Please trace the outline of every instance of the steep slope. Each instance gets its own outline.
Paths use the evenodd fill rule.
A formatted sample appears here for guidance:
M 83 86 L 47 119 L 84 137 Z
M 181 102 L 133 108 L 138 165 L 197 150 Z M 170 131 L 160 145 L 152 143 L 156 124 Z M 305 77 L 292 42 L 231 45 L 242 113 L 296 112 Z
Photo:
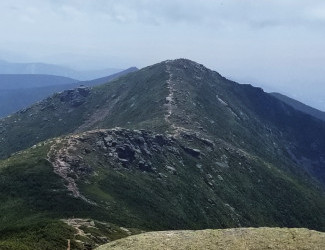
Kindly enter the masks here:
M 310 115 L 318 119 L 325 121 L 325 112 L 318 110 L 302 103 L 287 96 L 283 95 L 279 93 L 270 93 L 271 95 L 284 102 L 296 109 L 300 111 Z
M 217 249 L 222 250 L 230 249 L 245 250 L 251 250 L 256 249 L 260 250 L 275 249 L 290 250 L 288 249 L 320 250 L 325 248 L 325 234 L 304 229 L 290 229 L 268 228 L 242 228 L 240 229 L 214 230 L 192 231 L 177 231 L 153 232 L 130 237 L 107 244 L 96 249 L 99 250 L 161 250 L 165 249 L 174 250 L 204 249 L 209 250 L 213 250 Z
M 189 60 L 180 59 L 160 63 L 129 74 L 107 84 L 92 88 L 82 87 L 60 93 L 10 117 L 0 120 L 0 139 L 1 157 L 6 159 L 0 161 L 0 242 L 15 249 L 39 249 L 40 245 L 32 247 L 44 225 L 51 225 L 41 232 L 48 238 L 51 249 L 60 249 L 67 244 L 63 239 L 68 238 L 77 247 L 82 247 L 82 242 L 93 245 L 105 243 L 102 237 L 110 240 L 143 230 L 193 229 L 260 226 L 303 227 L 325 231 L 325 200 L 324 189 L 319 182 L 324 181 L 324 123 L 298 111 L 257 88 L 228 81 L 217 73 Z M 72 218 L 90 219 L 99 222 L 92 237 L 81 237 L 66 222 Z M 113 231 L 101 226 L 110 223 L 122 233 L 112 237 Z M 31 146 L 28 150 L 16 152 Z

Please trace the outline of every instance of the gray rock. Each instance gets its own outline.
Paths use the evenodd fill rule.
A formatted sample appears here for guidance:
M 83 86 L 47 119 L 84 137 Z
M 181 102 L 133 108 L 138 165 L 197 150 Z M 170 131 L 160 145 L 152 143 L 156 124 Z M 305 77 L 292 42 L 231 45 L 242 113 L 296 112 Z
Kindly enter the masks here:
M 201 154 L 201 151 L 198 149 L 194 149 L 187 147 L 183 147 L 184 151 L 194 157 L 199 158 Z
M 170 166 L 166 166 L 167 171 L 172 174 L 176 174 L 177 172 L 175 168 Z
M 117 152 L 119 158 L 127 160 L 131 162 L 135 159 L 135 152 L 131 145 L 125 144 L 122 146 L 120 146 L 116 148 L 116 152 Z
M 220 175 L 217 176 L 220 181 L 223 181 L 224 180 L 222 176 Z

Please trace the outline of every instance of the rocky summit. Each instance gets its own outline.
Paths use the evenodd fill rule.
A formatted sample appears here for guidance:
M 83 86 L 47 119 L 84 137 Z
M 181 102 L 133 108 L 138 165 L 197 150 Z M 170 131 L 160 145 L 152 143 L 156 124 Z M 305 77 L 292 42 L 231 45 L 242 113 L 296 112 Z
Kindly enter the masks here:
M 0 121 L 0 233 L 0 249 L 65 249 L 68 239 L 73 249 L 90 249 L 125 236 L 149 231 L 164 230 L 251 227 L 302 227 L 321 231 L 325 231 L 325 122 L 312 117 L 295 109 L 258 88 L 233 82 L 197 63 L 184 59 L 178 59 L 159 63 L 121 77 L 106 84 L 92 88 L 84 87 L 58 93 L 30 107 Z

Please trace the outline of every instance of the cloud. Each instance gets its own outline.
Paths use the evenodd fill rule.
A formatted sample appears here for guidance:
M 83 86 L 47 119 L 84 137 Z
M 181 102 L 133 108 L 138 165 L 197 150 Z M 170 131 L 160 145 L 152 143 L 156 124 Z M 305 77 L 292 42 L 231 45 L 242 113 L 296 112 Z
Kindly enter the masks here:
M 325 22 L 325 4 L 323 3 L 319 3 L 321 4 L 314 5 L 308 8 L 306 12 L 306 17 L 310 19 L 315 21 L 319 21 L 323 23 Z
M 228 0 L 132 0 L 99 0 L 95 1 L 91 0 L 74 0 L 68 1 L 51 2 L 55 6 L 68 5 L 72 8 L 76 8 L 85 13 L 94 14 L 99 13 L 108 17 L 111 21 L 127 23 L 140 23 L 149 25 L 177 23 L 185 23 L 191 25 L 202 25 L 213 26 L 225 23 L 233 23 L 249 25 L 253 27 L 268 27 L 282 25 L 300 25 L 309 19 L 322 21 L 324 18 L 324 6 L 321 0 L 302 0 L 298 1 L 294 0 Z
M 67 1 L 61 0 L 30 0 L 27 5 L 25 0 L 5 0 L 0 3 L 2 12 L 13 12 L 17 15 L 31 15 L 25 8 L 26 4 L 29 8 L 39 9 L 39 13 L 33 16 L 39 19 L 46 19 L 53 17 L 53 13 L 59 18 L 79 19 L 84 18 L 92 20 L 98 16 L 104 18 L 110 22 L 149 25 L 168 25 L 180 23 L 190 25 L 203 25 L 207 27 L 221 27 L 226 24 L 234 25 L 245 25 L 254 28 L 266 28 L 277 26 L 289 25 L 293 26 L 312 21 L 317 22 L 323 22 L 325 18 L 325 7 L 322 0 L 257 0 L 152 0 L 71 0 Z M 49 17 L 46 13 L 50 13 Z
M 22 58 L 17 55 L 23 55 L 30 60 L 58 63 L 89 65 L 93 67 L 127 67 L 131 65 L 142 67 L 165 59 L 185 57 L 198 61 L 217 70 L 224 75 L 238 79 L 256 79 L 260 83 L 276 86 L 284 86 L 292 89 L 299 88 L 307 91 L 306 82 L 312 82 L 319 89 L 324 82 L 325 54 L 323 47 L 325 43 L 325 7 L 324 0 L 117 0 L 0 0 L 0 31 L 2 35 L 0 42 L 0 49 L 3 59 Z

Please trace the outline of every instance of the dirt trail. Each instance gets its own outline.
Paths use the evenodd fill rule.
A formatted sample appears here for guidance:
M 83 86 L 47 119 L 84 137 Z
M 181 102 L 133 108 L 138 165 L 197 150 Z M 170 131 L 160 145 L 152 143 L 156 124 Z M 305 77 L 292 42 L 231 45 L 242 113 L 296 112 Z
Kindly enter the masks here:
M 167 97 L 166 96 L 166 101 L 165 105 L 167 109 L 167 111 L 164 118 L 166 122 L 170 125 L 173 131 L 172 130 L 172 135 L 177 136 L 178 136 L 183 132 L 192 132 L 192 131 L 183 127 L 177 125 L 171 121 L 171 117 L 173 113 L 173 112 L 177 107 L 176 108 L 175 97 L 175 83 L 176 79 L 172 79 L 175 78 L 171 71 L 171 67 L 168 63 L 170 62 L 166 61 L 166 72 L 168 73 L 169 77 L 167 81 L 167 87 L 169 91 L 169 93 Z
M 64 181 L 66 188 L 71 192 L 74 197 L 83 199 L 85 201 L 94 205 L 97 204 L 89 200 L 81 194 L 77 186 L 75 179 L 71 177 L 71 173 L 76 176 L 76 179 L 78 179 L 78 175 L 72 171 L 70 164 L 65 161 L 69 156 L 69 152 L 74 151 L 78 143 L 78 135 L 72 135 L 67 138 L 63 139 L 56 139 L 52 146 L 47 154 L 47 160 L 52 164 L 54 172 L 61 177 Z

